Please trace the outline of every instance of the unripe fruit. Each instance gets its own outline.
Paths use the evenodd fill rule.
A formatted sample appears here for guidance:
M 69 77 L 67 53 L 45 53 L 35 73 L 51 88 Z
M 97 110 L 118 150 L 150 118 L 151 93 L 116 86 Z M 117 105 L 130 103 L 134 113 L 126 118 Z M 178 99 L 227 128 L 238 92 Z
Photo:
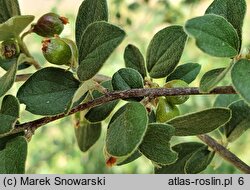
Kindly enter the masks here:
M 165 98 L 160 97 L 159 100 L 158 105 L 156 111 L 156 121 L 162 123 L 164 123 L 173 118 L 180 115 L 180 112 L 178 108 L 176 108 L 178 107 L 167 102 Z
M 70 46 L 63 40 L 62 39 L 58 37 L 53 37 L 55 38 L 47 38 L 42 41 L 42 50 L 43 54 L 47 61 L 53 64 L 60 65 L 69 65 L 72 54 Z
M 15 39 L 11 39 L 9 40 L 3 41 L 1 44 L 1 56 L 5 59 L 11 59 L 17 57 L 20 53 L 20 49 L 18 44 Z
M 172 104 L 182 104 L 186 102 L 189 98 L 189 96 L 187 95 L 179 95 L 175 96 L 166 96 L 167 101 L 171 103 Z M 167 88 L 183 88 L 188 87 L 188 84 L 185 82 L 181 80 L 173 80 L 168 82 L 162 87 Z
M 71 53 L 72 51 L 71 55 L 72 55 L 69 63 L 65 65 L 71 66 L 69 67 L 74 71 L 76 71 L 78 66 L 78 49 L 75 42 L 69 39 L 65 38 L 61 38 L 71 49 Z
M 52 37 L 55 35 L 60 35 L 64 28 L 64 25 L 68 23 L 68 19 L 65 17 L 61 17 L 58 15 L 54 13 L 48 13 L 39 18 L 39 19 L 36 24 L 33 25 L 33 29 L 32 31 L 41 36 L 46 37 Z

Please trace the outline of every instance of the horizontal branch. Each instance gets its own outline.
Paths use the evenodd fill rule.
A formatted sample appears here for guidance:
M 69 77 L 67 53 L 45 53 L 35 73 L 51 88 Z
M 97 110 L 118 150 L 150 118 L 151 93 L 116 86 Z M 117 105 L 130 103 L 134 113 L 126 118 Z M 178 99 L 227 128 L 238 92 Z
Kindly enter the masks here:
M 238 169 L 243 172 L 247 174 L 250 174 L 250 167 L 236 156 L 236 155 L 231 152 L 214 140 L 214 139 L 207 135 L 200 135 L 197 137 L 201 140 L 211 148 L 218 154 L 223 158 L 229 162 L 233 165 Z
M 201 93 L 199 92 L 199 88 L 195 87 L 183 88 L 163 88 L 141 89 L 133 89 L 129 90 L 121 91 L 110 92 L 101 97 L 87 102 L 79 105 L 71 110 L 67 115 L 65 114 L 60 114 L 55 116 L 49 117 L 44 117 L 36 120 L 21 124 L 15 126 L 15 129 L 11 131 L 11 134 L 14 134 L 23 131 L 27 129 L 32 129 L 30 130 L 34 131 L 40 127 L 51 122 L 86 109 L 94 107 L 114 100 L 119 99 L 125 99 L 135 97 L 148 97 L 152 98 L 162 96 L 186 95 L 202 95 L 225 94 L 236 94 L 236 91 L 230 86 L 221 86 L 223 87 L 218 87 L 208 93 Z

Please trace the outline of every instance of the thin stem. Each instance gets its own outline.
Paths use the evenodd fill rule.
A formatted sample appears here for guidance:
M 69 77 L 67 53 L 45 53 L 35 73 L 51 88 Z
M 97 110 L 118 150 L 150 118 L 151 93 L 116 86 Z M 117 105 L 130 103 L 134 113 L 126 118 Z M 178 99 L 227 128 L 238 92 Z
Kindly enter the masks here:
M 18 82 L 22 82 L 27 80 L 32 74 L 21 74 L 16 76 L 16 80 L 14 81 Z
M 230 86 L 221 86 L 223 87 L 218 87 L 208 93 L 201 93 L 199 92 L 199 88 L 195 87 L 183 88 L 165 88 L 143 89 L 134 89 L 122 91 L 119 91 L 107 93 L 103 96 L 99 98 L 89 101 L 78 106 L 74 108 L 67 114 L 60 114 L 55 116 L 49 117 L 45 117 L 32 121 L 18 125 L 15 126 L 14 130 L 7 134 L 1 135 L 0 136 L 1 137 L 17 133 L 23 131 L 27 129 L 31 129 L 34 130 L 34 131 L 42 126 L 54 121 L 75 113 L 109 102 L 118 99 L 125 99 L 135 97 L 147 97 L 152 98 L 160 96 L 164 96 L 185 95 L 202 95 L 225 94 L 236 94 L 236 91 Z
M 31 26 L 31 28 L 27 31 L 22 34 L 21 39 L 23 41 L 25 37 L 33 32 L 33 26 Z
M 250 174 L 250 167 L 236 156 L 236 155 L 231 152 L 211 137 L 207 135 L 199 135 L 197 137 L 210 147 L 218 154 L 223 158 L 229 162 L 233 165 L 238 169 L 244 173 L 249 174 Z
M 37 70 L 41 69 L 41 66 L 39 64 L 33 57 L 30 53 L 26 45 L 21 39 L 21 38 L 16 39 L 18 40 L 18 43 L 21 50 L 25 55 L 31 58 L 29 62 L 28 63 L 32 64 Z

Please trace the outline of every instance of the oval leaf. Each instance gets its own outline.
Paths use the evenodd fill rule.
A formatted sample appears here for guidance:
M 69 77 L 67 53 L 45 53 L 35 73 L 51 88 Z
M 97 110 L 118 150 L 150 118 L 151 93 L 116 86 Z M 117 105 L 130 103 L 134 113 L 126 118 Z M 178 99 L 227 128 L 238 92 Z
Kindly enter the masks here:
M 224 128 L 225 128 L 226 137 L 227 137 L 229 142 L 233 142 L 234 141 L 241 136 L 244 132 L 250 128 L 250 106 L 243 101 L 244 100 L 238 100 L 240 101 L 233 102 L 233 103 L 229 105 L 229 109 L 232 110 L 232 117 L 228 123 L 226 124 Z
M 31 15 L 24 15 L 22 16 L 16 16 L 12 17 L 5 22 L 1 24 L 0 25 L 0 41 L 3 41 L 11 38 L 15 38 L 18 37 L 21 32 L 33 21 L 35 17 Z
M 200 83 L 200 92 L 209 92 L 214 88 L 215 88 L 218 83 L 225 77 L 228 71 L 228 69 L 224 68 L 217 68 L 219 69 L 214 69 L 209 71 L 202 76 Z
M 215 152 L 213 152 L 209 151 L 207 146 L 203 146 L 195 152 L 192 155 L 187 161 L 184 169 L 186 174 L 196 174 L 201 172 L 207 168 L 207 167 L 211 162 L 215 154 Z
M 139 88 L 143 88 L 144 84 L 143 83 L 143 79 L 139 72 L 133 69 L 129 68 L 122 68 L 113 75 L 112 80 L 112 85 L 114 90 L 120 91 L 134 89 Z M 141 98 L 131 98 L 133 99 L 128 99 L 131 100 L 141 100 Z
M 175 127 L 175 135 L 178 136 L 187 136 L 203 134 L 208 133 L 227 123 L 230 120 L 231 116 L 231 112 L 229 109 L 225 108 L 212 108 L 214 109 L 209 109 L 198 112 L 192 113 L 177 117 L 167 122 L 169 124 Z M 213 118 L 212 120 L 210 119 Z
M 167 77 L 166 82 L 174 80 L 180 80 L 184 81 L 189 84 L 193 81 L 195 80 L 201 69 L 201 65 L 200 65 L 197 63 L 187 63 L 179 66 Z
M 250 72 L 250 61 L 248 60 L 243 59 L 235 63 L 232 69 L 231 74 L 232 82 L 235 89 L 248 104 L 250 105 L 250 78 L 249 80 Z
M 149 73 L 152 78 L 161 78 L 165 77 L 171 73 L 175 68 L 179 62 L 180 59 L 183 52 L 184 48 L 187 38 L 187 36 L 183 30 L 183 26 L 171 26 L 163 29 L 156 34 L 155 35 L 151 41 L 147 50 L 147 68 Z
M 91 122 L 99 122 L 106 119 L 110 114 L 118 103 L 120 101 L 118 100 L 113 100 L 115 101 L 108 102 L 90 109 L 85 116 L 86 119 Z M 106 81 L 100 84 L 105 88 L 108 89 L 109 92 L 113 91 L 113 90 L 112 86 L 111 81 Z M 103 94 L 95 90 L 96 91 L 93 91 L 92 95 L 94 99 L 98 98 L 102 96 L 103 96 Z
M 125 65 L 127 68 L 131 68 L 136 70 L 141 74 L 143 78 L 146 76 L 146 71 L 144 58 L 142 54 L 139 49 L 135 46 L 131 44 L 129 44 L 126 48 L 124 54 Z
M 147 111 L 142 104 L 136 102 L 128 103 L 117 111 L 112 118 L 109 124 L 107 131 L 106 142 L 106 146 L 107 152 L 111 155 L 115 157 L 129 156 L 136 151 L 142 141 L 143 137 L 146 132 L 148 121 Z
M 238 1 L 232 0 L 214 0 L 211 5 L 210 5 L 206 11 L 206 14 L 214 14 L 219 15 L 223 17 L 229 22 L 230 22 L 237 32 L 241 43 L 242 39 L 242 28 L 245 15 L 246 11 L 246 1 L 244 0 L 236 0 Z M 240 48 L 239 46 L 239 50 L 240 52 Z
M 76 39 L 76 43 L 78 47 L 78 49 L 81 45 L 84 32 L 89 25 L 97 21 L 108 21 L 108 9 L 106 0 L 84 0 L 79 8 L 76 21 L 75 28 L 76 28 L 75 35 Z
M 186 32 L 196 39 L 196 43 L 199 48 L 206 53 L 218 57 L 228 57 L 230 58 L 235 56 L 238 54 L 239 44 L 239 38 L 236 31 L 230 23 L 224 18 L 220 16 L 210 14 L 212 15 L 207 15 L 191 19 L 186 22 L 185 26 Z
M 122 42 L 125 36 L 125 32 L 122 29 L 110 24 L 103 21 L 99 21 L 101 22 L 96 22 L 88 26 L 87 30 L 83 34 L 81 44 L 79 48 L 79 66 L 77 72 L 77 74 L 80 80 L 83 81 L 87 80 L 93 77 L 101 68 L 105 62 L 118 45 Z
M 185 174 L 185 166 L 190 157 L 198 150 L 203 147 L 205 147 L 205 145 L 201 143 L 195 142 L 188 142 L 184 143 L 178 144 L 172 147 L 173 151 L 174 151 L 178 153 L 178 160 L 174 163 L 169 165 L 163 166 L 159 168 L 155 168 L 155 173 L 158 174 Z
M 92 124 L 87 121 L 82 114 L 84 113 L 82 112 L 80 112 L 74 115 L 75 123 L 75 134 L 77 141 L 79 147 L 81 151 L 85 152 L 89 150 L 97 141 L 99 138 L 101 134 L 101 123 L 98 123 Z
M 0 161 L 1 159 L 0 166 L 0 173 L 3 174 L 24 174 L 25 172 L 25 165 L 27 154 L 27 144 L 28 144 L 25 138 L 20 136 L 8 141 L 4 149 L 0 151 Z
M 16 122 L 19 117 L 19 103 L 15 96 L 9 95 L 8 95 L 3 98 L 3 99 L 0 112 L 0 134 L 3 134 L 11 131 L 13 128 Z
M 163 166 L 159 168 L 155 168 L 155 173 L 158 174 L 185 174 L 185 167 L 186 163 L 193 154 L 202 147 L 205 147 L 205 145 L 201 143 L 195 142 L 188 142 L 179 144 L 173 146 L 172 150 L 178 153 L 178 160 L 174 163 L 169 165 Z
M 155 163 L 165 165 L 171 164 L 177 160 L 177 153 L 171 150 L 170 145 L 170 141 L 172 137 L 175 133 L 175 128 L 169 125 L 165 124 L 159 124 L 155 123 L 153 124 L 149 124 L 148 127 L 147 131 L 139 148 L 140 151 L 149 159 Z
M 72 73 L 63 69 L 51 67 L 47 67 L 38 71 L 31 76 L 19 89 L 17 96 L 20 102 L 25 104 L 28 111 L 34 114 L 41 115 L 54 115 L 59 114 L 64 112 L 68 104 L 71 100 L 75 92 L 78 88 L 80 84 L 74 77 Z

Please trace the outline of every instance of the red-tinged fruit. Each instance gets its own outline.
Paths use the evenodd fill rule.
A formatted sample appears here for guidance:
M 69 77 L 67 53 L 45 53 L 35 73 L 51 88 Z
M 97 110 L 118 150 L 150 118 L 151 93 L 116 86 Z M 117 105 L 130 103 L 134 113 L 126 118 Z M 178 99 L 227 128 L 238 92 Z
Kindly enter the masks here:
M 39 18 L 39 19 L 36 24 L 33 25 L 33 32 L 43 37 L 52 37 L 55 35 L 59 35 L 63 31 L 64 27 L 67 23 L 69 23 L 67 18 L 65 17 L 60 16 L 54 13 L 48 13 Z

